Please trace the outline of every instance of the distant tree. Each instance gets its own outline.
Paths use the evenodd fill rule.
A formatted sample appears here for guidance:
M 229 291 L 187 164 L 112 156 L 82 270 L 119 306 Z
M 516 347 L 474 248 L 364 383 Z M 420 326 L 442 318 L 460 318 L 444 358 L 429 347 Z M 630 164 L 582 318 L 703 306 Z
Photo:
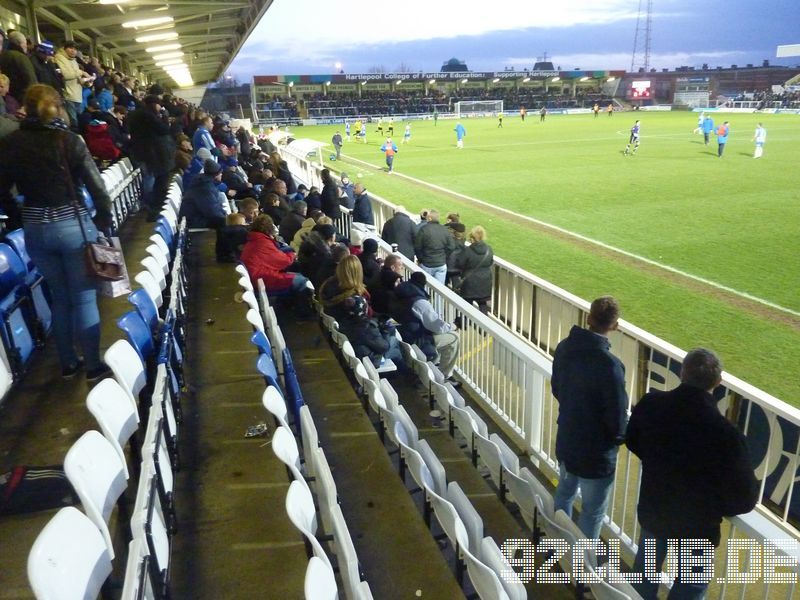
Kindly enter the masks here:
M 413 70 L 410 66 L 403 62 L 401 62 L 398 66 L 395 72 L 400 73 L 409 73 L 413 71 Z
M 367 72 L 370 73 L 386 73 L 386 69 L 384 65 L 376 65 L 371 67 L 370 67 Z

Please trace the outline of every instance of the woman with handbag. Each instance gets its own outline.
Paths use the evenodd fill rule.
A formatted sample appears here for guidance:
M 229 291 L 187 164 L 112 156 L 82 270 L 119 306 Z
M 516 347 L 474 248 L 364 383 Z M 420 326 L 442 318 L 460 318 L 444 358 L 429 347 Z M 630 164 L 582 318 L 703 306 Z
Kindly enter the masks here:
M 487 313 L 489 309 L 489 303 L 491 299 L 493 283 L 493 252 L 491 248 L 486 242 L 486 230 L 481 226 L 474 226 L 469 235 L 470 245 L 465 247 L 458 255 L 454 267 L 461 272 L 461 282 L 458 292 L 467 302 L 476 302 L 482 313 Z
M 85 366 L 87 381 L 95 381 L 109 375 L 111 370 L 100 359 L 100 319 L 97 305 L 96 280 L 86 268 L 86 244 L 98 241 L 98 230 L 105 230 L 112 225 L 111 200 L 83 139 L 71 132 L 63 118 L 63 102 L 58 92 L 50 86 L 37 84 L 29 88 L 23 101 L 27 116 L 18 130 L 0 140 L 0 204 L 8 216 L 10 229 L 23 225 L 28 254 L 43 275 L 52 296 L 53 329 L 63 377 L 70 380 Z M 97 213 L 93 223 L 84 204 L 79 201 L 75 189 L 80 182 L 86 185 L 93 199 Z M 11 194 L 13 184 L 24 198 L 22 208 L 18 207 Z M 76 352 L 76 342 L 83 354 L 83 358 Z

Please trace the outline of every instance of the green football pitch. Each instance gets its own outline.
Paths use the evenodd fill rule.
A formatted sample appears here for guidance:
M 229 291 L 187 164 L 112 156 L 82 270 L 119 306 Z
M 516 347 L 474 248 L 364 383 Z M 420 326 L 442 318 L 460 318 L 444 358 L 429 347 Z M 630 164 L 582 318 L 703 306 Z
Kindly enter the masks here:
M 523 124 L 517 114 L 508 112 L 500 129 L 496 118 L 465 119 L 465 148 L 457 150 L 453 120 L 411 121 L 412 142 L 401 145 L 404 122 L 395 122 L 394 139 L 398 146 L 393 175 L 387 175 L 375 122 L 368 125 L 367 144 L 346 141 L 341 160 L 325 163 L 364 183 L 367 189 L 415 212 L 432 207 L 443 213 L 458 212 L 466 226 L 484 225 L 496 254 L 586 299 L 609 293 L 620 299 L 624 319 L 684 349 L 706 345 L 720 354 L 729 373 L 799 407 L 800 336 L 800 115 L 714 114 L 715 124 L 729 119 L 731 133 L 723 158 L 718 158 L 715 137 L 706 147 L 701 135 L 693 134 L 698 114 L 685 112 L 630 112 L 607 115 L 548 115 L 544 124 L 532 113 Z M 329 142 L 338 125 L 296 128 L 293 135 Z M 753 159 L 753 131 L 760 120 L 769 132 L 763 158 Z M 635 156 L 623 156 L 631 125 L 641 118 L 641 144 Z

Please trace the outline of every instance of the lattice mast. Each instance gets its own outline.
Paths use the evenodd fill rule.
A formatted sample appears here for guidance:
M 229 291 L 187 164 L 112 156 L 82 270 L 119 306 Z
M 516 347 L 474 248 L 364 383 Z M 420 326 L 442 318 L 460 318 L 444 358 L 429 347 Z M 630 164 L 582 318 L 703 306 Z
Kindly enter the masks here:
M 651 40 L 652 18 L 652 12 L 653 0 L 639 0 L 639 6 L 634 40 L 634 44 L 630 71 L 635 72 L 641 67 L 646 73 L 650 67 Z

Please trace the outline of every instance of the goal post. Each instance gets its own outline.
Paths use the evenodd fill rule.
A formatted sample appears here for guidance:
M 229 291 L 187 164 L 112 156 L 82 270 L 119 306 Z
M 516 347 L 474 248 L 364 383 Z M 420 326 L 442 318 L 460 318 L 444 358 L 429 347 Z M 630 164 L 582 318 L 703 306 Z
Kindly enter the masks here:
M 459 101 L 455 103 L 455 112 L 456 118 L 486 116 L 494 116 L 503 111 L 503 100 L 486 100 L 484 101 Z

